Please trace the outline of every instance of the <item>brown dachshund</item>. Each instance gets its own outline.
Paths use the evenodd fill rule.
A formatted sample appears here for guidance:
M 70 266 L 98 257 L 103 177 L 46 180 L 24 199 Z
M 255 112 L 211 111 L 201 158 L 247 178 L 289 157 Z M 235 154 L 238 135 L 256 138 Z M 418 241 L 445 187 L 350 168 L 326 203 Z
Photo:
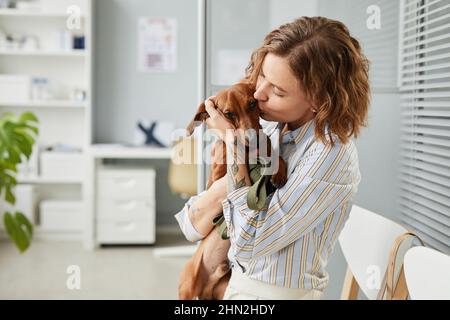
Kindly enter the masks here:
M 198 248 L 181 272 L 179 283 L 179 298 L 183 300 L 192 299 L 208 299 L 221 300 L 223 296 L 231 274 L 227 254 L 230 247 L 230 241 L 222 239 L 216 226 L 211 231 L 201 242 Z M 222 112 L 229 121 L 238 129 L 253 129 L 257 131 L 262 129 L 259 123 L 259 111 L 256 100 L 253 96 L 255 89 L 254 85 L 246 82 L 241 82 L 219 92 L 213 102 L 218 110 Z M 212 160 L 211 173 L 208 181 L 207 188 L 215 181 L 225 176 L 227 171 L 225 146 L 223 142 L 216 145 L 212 152 Z M 286 164 L 280 156 L 278 171 L 271 178 L 272 183 L 276 188 L 284 185 L 287 179 L 286 172 Z M 204 121 L 209 116 L 205 109 L 204 102 L 199 107 L 194 119 L 187 128 L 188 132 L 192 134 L 196 121 Z M 267 138 L 266 145 L 268 149 L 266 154 L 270 156 L 271 149 L 270 139 Z

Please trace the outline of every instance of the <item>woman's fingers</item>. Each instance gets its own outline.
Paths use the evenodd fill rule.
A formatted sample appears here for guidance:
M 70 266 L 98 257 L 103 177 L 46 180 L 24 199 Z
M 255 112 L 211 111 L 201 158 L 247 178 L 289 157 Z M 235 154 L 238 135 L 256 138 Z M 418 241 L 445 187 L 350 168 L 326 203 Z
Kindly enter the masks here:
M 209 99 L 205 101 L 205 107 L 206 111 L 212 119 L 217 119 L 217 118 L 220 114 L 216 109 L 213 102 Z

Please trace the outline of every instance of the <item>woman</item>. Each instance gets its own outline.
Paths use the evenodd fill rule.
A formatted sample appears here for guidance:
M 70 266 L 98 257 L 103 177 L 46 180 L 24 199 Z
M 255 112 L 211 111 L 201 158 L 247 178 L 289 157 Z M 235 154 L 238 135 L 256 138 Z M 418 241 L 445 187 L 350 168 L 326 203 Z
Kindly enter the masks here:
M 247 70 L 247 78 L 257 84 L 254 97 L 258 100 L 262 119 L 278 123 L 277 128 L 281 130 L 280 154 L 288 164 L 288 182 L 268 197 L 266 210 L 255 211 L 248 208 L 246 199 L 249 183 L 246 165 L 229 166 L 227 176 L 217 181 L 206 191 L 188 201 L 184 209 L 176 217 L 187 238 L 192 241 L 199 240 L 210 232 L 212 219 L 223 211 L 231 243 L 228 255 L 232 268 L 232 275 L 223 299 L 320 299 L 329 279 L 325 266 L 352 207 L 352 200 L 360 181 L 357 151 L 350 137 L 357 137 L 361 129 L 366 123 L 370 94 L 368 75 L 368 62 L 362 52 L 358 41 L 351 37 L 347 28 L 340 22 L 321 17 L 302 17 L 292 22 L 281 26 L 267 35 L 262 46 L 253 53 Z M 233 129 L 221 113 L 216 110 L 211 101 L 206 100 L 206 109 L 210 116 L 207 122 L 208 128 L 217 130 L 223 138 L 227 129 Z M 233 144 L 228 144 L 229 150 L 234 150 Z

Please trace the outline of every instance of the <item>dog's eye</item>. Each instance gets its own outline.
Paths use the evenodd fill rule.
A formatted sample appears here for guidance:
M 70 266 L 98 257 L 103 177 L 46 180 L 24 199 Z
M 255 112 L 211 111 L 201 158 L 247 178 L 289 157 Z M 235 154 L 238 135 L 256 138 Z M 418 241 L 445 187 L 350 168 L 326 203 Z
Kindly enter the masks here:
M 235 114 L 232 112 L 225 112 L 224 114 L 227 118 L 232 119 L 234 118 Z
M 255 100 L 251 100 L 249 103 L 249 107 L 250 111 L 252 111 L 256 108 L 257 104 L 257 101 Z

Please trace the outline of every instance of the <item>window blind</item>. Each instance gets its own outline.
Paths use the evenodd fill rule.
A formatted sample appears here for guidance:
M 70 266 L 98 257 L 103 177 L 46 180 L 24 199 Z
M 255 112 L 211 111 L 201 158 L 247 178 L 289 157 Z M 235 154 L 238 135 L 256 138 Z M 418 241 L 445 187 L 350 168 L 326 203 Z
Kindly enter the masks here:
M 419 234 L 428 245 L 448 254 L 450 250 L 450 0 L 401 0 L 400 7 L 399 46 L 399 62 L 398 83 L 401 95 L 401 140 L 400 167 L 400 209 L 403 222 Z

